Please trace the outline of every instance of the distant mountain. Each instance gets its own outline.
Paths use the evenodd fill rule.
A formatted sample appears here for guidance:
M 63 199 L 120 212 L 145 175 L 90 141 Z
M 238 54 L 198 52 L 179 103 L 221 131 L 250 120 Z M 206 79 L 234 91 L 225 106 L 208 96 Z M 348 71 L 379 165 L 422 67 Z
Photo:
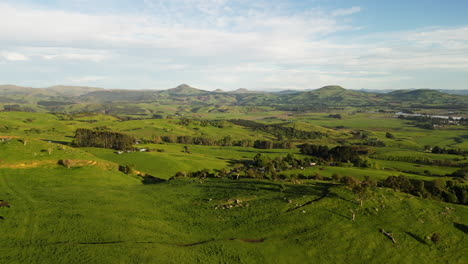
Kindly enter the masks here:
M 355 107 L 378 106 L 401 107 L 464 107 L 468 107 L 468 96 L 444 93 L 439 91 L 426 89 L 410 90 L 400 90 L 383 93 L 355 90 L 349 90 L 337 85 L 332 85 L 313 90 L 288 90 L 277 92 L 269 92 L 253 91 L 242 88 L 229 92 L 225 92 L 219 89 L 211 92 L 195 88 L 185 84 L 165 90 L 141 90 L 107 89 L 77 86 L 55 86 L 47 88 L 35 88 L 10 85 L 0 85 L 0 105 L 17 104 L 23 104 L 28 107 L 50 111 L 87 111 L 108 110 L 110 104 L 123 108 L 127 105 L 134 105 L 140 103 L 156 103 L 160 104 L 194 106 L 198 108 L 205 106 L 246 106 L 251 107 L 266 106 L 284 109 L 304 109 L 338 107 Z
M 441 92 L 449 94 L 460 95 L 468 95 L 468 90 L 460 90 L 442 89 L 404 89 L 408 91 L 421 90 L 432 90 Z M 358 90 L 355 91 L 358 91 L 374 93 L 389 93 L 395 91 L 399 91 L 396 89 L 362 89 Z
M 437 91 L 449 94 L 460 95 L 468 95 L 468 90 L 448 90 L 442 89 L 444 90 L 437 90 Z
M 245 88 L 241 88 L 234 90 L 227 93 L 235 94 L 239 94 L 252 93 L 259 93 L 255 91 L 251 91 Z
M 344 89 L 343 87 L 334 85 L 335 86 L 326 86 L 319 89 L 314 90 L 310 91 L 302 92 L 285 95 L 287 103 L 298 105 L 313 106 L 364 106 L 374 105 L 378 104 L 378 98 L 373 94 L 349 90 Z
M 388 103 L 396 103 L 407 102 L 412 104 L 431 105 L 468 105 L 468 97 L 464 96 L 456 95 L 452 95 L 434 90 L 426 89 L 420 89 L 416 90 L 399 90 L 384 94 L 378 95 Z
M 38 95 L 55 97 L 60 96 L 69 97 L 78 96 L 92 92 L 97 91 L 102 91 L 106 89 L 100 88 L 91 87 L 75 86 L 67 86 L 61 85 L 44 88 L 38 88 L 26 87 L 11 85 L 0 85 L 0 95 Z
M 57 95 L 62 96 L 78 96 L 92 92 L 106 90 L 102 88 L 91 87 L 81 86 L 73 86 L 57 85 L 59 86 L 54 86 L 46 88 L 42 88 L 48 92 L 51 92 Z
M 0 85 L 0 95 L 4 96 L 7 95 L 16 95 L 25 94 L 33 92 L 33 88 L 29 87 L 25 87 L 13 85 Z
M 358 90 L 354 90 L 357 91 L 361 92 L 376 93 L 388 93 L 396 90 L 394 89 L 360 89 Z
M 190 95 L 204 93 L 208 93 L 208 91 L 201 90 L 196 88 L 194 88 L 186 84 L 182 84 L 174 88 L 172 88 L 167 90 L 168 93 L 174 95 Z
M 156 100 L 158 96 L 156 92 L 151 90 L 101 90 L 87 93 L 76 98 L 80 103 L 93 103 L 114 102 L 126 102 L 145 101 Z
M 298 90 L 280 90 L 282 91 L 272 92 L 273 94 L 282 95 L 292 94 L 296 93 L 300 93 L 302 91 Z

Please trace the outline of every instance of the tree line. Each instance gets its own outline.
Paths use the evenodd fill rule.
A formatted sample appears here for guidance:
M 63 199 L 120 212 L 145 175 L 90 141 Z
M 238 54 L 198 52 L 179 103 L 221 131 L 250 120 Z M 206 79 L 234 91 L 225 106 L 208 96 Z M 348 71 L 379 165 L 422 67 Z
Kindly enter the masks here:
M 398 176 L 390 176 L 382 182 L 379 183 L 379 186 L 389 188 L 424 198 L 428 198 L 451 203 L 468 204 L 468 187 L 465 185 L 457 185 L 454 181 L 450 180 L 445 182 L 439 179 L 436 179 L 431 182 L 420 180 L 411 180 L 403 175 Z
M 451 167 L 455 167 L 459 166 L 458 164 L 450 160 L 436 160 L 424 157 L 412 156 L 407 156 L 385 155 L 371 155 L 371 158 L 383 160 L 394 161 L 407 162 L 421 164 L 425 165 L 444 166 Z
M 154 135 L 151 142 L 157 144 L 162 142 L 169 143 L 192 144 L 196 145 L 219 146 L 230 146 L 251 147 L 261 149 L 291 149 L 295 147 L 294 143 L 290 141 L 284 141 L 286 140 L 278 141 L 262 140 L 244 139 L 234 140 L 232 136 L 228 135 L 220 139 L 215 139 L 210 137 L 200 136 L 187 136 L 165 135 L 164 136 Z
M 130 150 L 135 141 L 134 138 L 126 134 L 116 132 L 106 131 L 101 131 L 81 128 L 76 130 L 73 145 L 79 147 L 92 147 L 105 148 L 119 150 Z
M 326 134 L 321 132 L 315 131 L 305 131 L 297 129 L 293 127 L 287 127 L 282 124 L 269 124 L 269 125 L 249 120 L 239 119 L 233 119 L 228 121 L 234 124 L 252 129 L 255 131 L 260 131 L 268 133 L 273 135 L 280 140 L 283 140 L 284 138 L 293 139 L 320 139 L 329 136 Z
M 369 153 L 369 149 L 365 148 L 353 146 L 338 146 L 331 148 L 325 145 L 315 145 L 306 143 L 299 146 L 301 154 L 312 156 L 324 161 L 333 162 L 342 162 L 351 163 L 356 166 L 363 167 L 369 167 L 370 165 L 366 159 L 362 159 L 360 155 L 364 155 Z
M 431 152 L 435 154 L 448 154 L 459 155 L 466 156 L 468 155 L 468 151 L 464 151 L 460 149 L 448 149 L 437 146 L 436 146 L 432 148 Z

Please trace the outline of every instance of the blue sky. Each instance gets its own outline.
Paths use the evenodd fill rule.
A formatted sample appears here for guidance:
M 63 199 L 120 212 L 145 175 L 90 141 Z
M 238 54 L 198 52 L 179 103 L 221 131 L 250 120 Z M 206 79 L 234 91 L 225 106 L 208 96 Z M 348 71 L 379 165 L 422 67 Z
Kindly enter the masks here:
M 460 0 L 391 0 L 255 0 L 0 0 L 0 83 L 39 87 L 61 84 L 133 89 L 167 89 L 185 83 L 206 90 L 247 88 L 257 90 L 290 89 L 309 89 L 334 84 L 353 89 L 399 89 L 422 88 L 445 89 L 468 89 L 468 1 Z

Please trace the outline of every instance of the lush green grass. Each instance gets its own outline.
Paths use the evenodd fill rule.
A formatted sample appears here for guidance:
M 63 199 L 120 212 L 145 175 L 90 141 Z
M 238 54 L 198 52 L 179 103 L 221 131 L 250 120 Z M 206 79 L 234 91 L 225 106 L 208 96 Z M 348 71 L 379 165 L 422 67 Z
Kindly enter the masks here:
M 433 166 L 423 165 L 406 162 L 391 161 L 379 160 L 375 160 L 381 169 L 389 168 L 394 169 L 401 171 L 423 174 L 428 170 L 431 174 L 438 175 L 442 175 L 451 174 L 459 168 L 453 167 Z
M 240 162 L 243 160 L 250 160 L 258 153 L 273 157 L 278 156 L 284 156 L 288 153 L 296 153 L 298 149 L 292 150 L 263 150 L 251 148 L 231 147 L 210 146 L 188 145 L 191 154 L 183 152 L 185 145 L 179 144 L 147 144 L 139 146 L 142 148 L 147 147 L 162 150 L 165 152 L 137 152 L 118 154 L 111 150 L 94 148 L 83 148 L 81 149 L 91 153 L 97 157 L 114 162 L 121 165 L 133 165 L 135 169 L 161 178 L 167 179 L 173 176 L 179 171 L 188 172 L 206 169 L 212 170 L 224 168 Z
M 311 183 L 303 185 L 287 185 L 283 193 L 275 182 L 248 180 L 209 180 L 202 183 L 192 183 L 188 180 L 176 180 L 165 184 L 143 185 L 133 178 L 120 173 L 87 168 L 69 169 L 57 168 L 53 169 L 16 170 L 0 169 L 0 196 L 11 203 L 11 208 L 0 210 L 2 232 L 0 262 L 5 263 L 256 263 L 344 263 L 358 263 L 439 262 L 462 263 L 465 256 L 463 251 L 466 234 L 454 227 L 454 223 L 466 223 L 468 212 L 465 206 L 449 205 L 453 210 L 447 209 L 445 204 L 380 189 L 359 208 L 352 193 L 344 188 Z M 288 213 L 289 209 L 315 199 L 323 194 L 325 188 L 330 188 L 327 197 Z M 233 199 L 239 199 L 244 206 L 227 209 L 214 209 L 228 203 Z M 439 232 L 442 238 L 438 246 L 423 237 Z M 379 232 L 379 227 L 392 232 L 397 240 L 396 246 L 389 239 Z M 249 243 L 234 239 L 265 239 L 263 243 Z M 357 210 L 356 222 L 351 221 L 349 209 Z M 210 242 L 191 246 L 179 246 L 210 240 Z
M 362 180 L 365 176 L 369 176 L 372 179 L 380 181 L 385 179 L 390 176 L 397 176 L 402 175 L 406 176 L 411 179 L 431 181 L 435 177 L 425 176 L 404 172 L 400 172 L 396 170 L 380 170 L 369 168 L 346 167 L 328 166 L 315 166 L 313 167 L 306 168 L 303 170 L 293 170 L 285 171 L 285 175 L 298 174 L 302 174 L 305 176 L 310 177 L 314 176 L 318 173 L 321 177 L 327 177 L 331 178 L 333 174 L 337 173 L 340 177 L 347 176 L 351 176 Z
M 228 123 L 222 128 L 211 126 L 201 126 L 198 124 L 181 125 L 177 119 L 156 119 L 134 120 L 121 122 L 116 118 L 104 115 L 94 114 L 73 116 L 71 120 L 67 116 L 63 119 L 59 116 L 43 113 L 1 112 L 0 112 L 0 135 L 5 135 L 26 136 L 46 139 L 51 140 L 71 141 L 77 128 L 85 128 L 92 129 L 98 127 L 105 127 L 111 130 L 124 132 L 139 138 L 151 139 L 156 135 L 198 136 L 211 137 L 215 139 L 220 139 L 226 136 L 230 136 L 235 139 L 263 139 L 272 138 L 272 135 L 262 132 L 256 131 L 254 132 L 246 128 Z
M 0 208 L 0 263 L 465 263 L 466 235 L 462 230 L 468 223 L 468 210 L 466 206 L 444 203 L 379 188 L 373 189 L 361 208 L 351 190 L 330 182 L 302 180 L 302 184 L 292 184 L 285 181 L 209 179 L 178 179 L 159 184 L 145 185 L 138 178 L 118 172 L 115 165 L 134 165 L 136 170 L 167 179 L 179 171 L 194 171 L 204 169 L 219 169 L 254 157 L 258 152 L 271 157 L 283 156 L 289 153 L 300 156 L 298 149 L 284 150 L 264 150 L 249 148 L 188 145 L 191 154 L 183 153 L 184 144 L 144 144 L 139 146 L 163 151 L 115 154 L 113 150 L 93 148 L 74 148 L 38 139 L 55 140 L 69 142 L 76 128 L 105 126 L 141 137 L 149 137 L 155 134 L 204 135 L 218 138 L 228 135 L 238 138 L 267 138 L 272 136 L 233 125 L 222 128 L 178 125 L 176 120 L 141 120 L 122 122 L 105 115 L 75 116 L 73 120 L 63 120 L 52 114 L 0 113 L 1 135 L 21 137 L 0 143 L 0 200 L 7 200 L 12 208 Z M 333 144 L 332 139 L 346 139 L 352 129 L 370 129 L 371 136 L 384 141 L 388 147 L 374 148 L 376 158 L 408 156 L 452 161 L 458 164 L 465 162 L 461 156 L 432 154 L 422 152 L 424 144 L 437 144 L 453 146 L 453 138 L 467 133 L 463 130 L 422 130 L 381 114 L 375 114 L 371 120 L 369 114 L 343 115 L 343 120 L 328 119 L 325 113 L 311 113 L 289 117 L 283 112 L 282 117 L 301 121 L 296 127 L 306 130 L 328 132 L 333 136 L 331 140 L 313 140 L 317 144 Z M 322 175 L 329 178 L 335 173 L 360 179 L 366 176 L 381 180 L 389 176 L 403 174 L 412 179 L 432 180 L 436 177 L 420 175 L 426 170 L 441 175 L 453 172 L 456 167 L 441 167 L 372 159 L 377 168 L 367 169 L 323 166 L 287 171 L 286 174 Z M 260 119 L 270 116 L 268 111 L 246 115 L 241 113 L 209 113 L 209 109 L 199 109 L 209 117 L 215 116 Z M 91 163 L 67 169 L 56 165 L 59 159 L 82 160 L 113 166 L 96 166 Z M 380 232 L 380 228 L 393 233 L 397 241 L 396 246 Z M 441 234 L 441 240 L 437 245 L 425 238 L 436 232 Z M 385 139 L 385 132 L 392 132 L 397 139 Z M 357 210 L 356 221 L 351 221 L 351 210 Z M 336 130 L 329 129 L 341 124 L 348 128 Z M 39 133 L 25 131 L 31 128 L 41 129 Z M 232 207 L 237 198 L 242 206 Z

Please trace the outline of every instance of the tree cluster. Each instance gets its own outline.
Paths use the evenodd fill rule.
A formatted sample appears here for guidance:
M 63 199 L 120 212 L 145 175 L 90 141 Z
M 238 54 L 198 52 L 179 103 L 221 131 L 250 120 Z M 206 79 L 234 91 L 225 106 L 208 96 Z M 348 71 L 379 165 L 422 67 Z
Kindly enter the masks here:
M 225 126 L 225 122 L 221 120 L 216 120 L 198 119 L 194 119 L 182 118 L 178 120 L 177 124 L 185 126 L 193 125 L 196 126 L 206 127 L 210 126 L 213 127 L 222 128 Z
M 81 128 L 76 130 L 75 137 L 73 144 L 79 147 L 92 147 L 105 148 L 119 150 L 127 150 L 132 149 L 132 145 L 134 144 L 134 138 L 126 134 L 116 132 L 106 131 L 101 131 L 86 129 Z
M 152 143 L 157 144 L 163 142 L 169 143 L 190 144 L 198 145 L 217 146 L 231 146 L 252 147 L 260 149 L 291 149 L 295 147 L 293 143 L 289 141 L 277 141 L 275 142 L 267 140 L 259 140 L 245 139 L 235 140 L 229 135 L 222 138 L 218 140 L 210 137 L 198 136 L 181 136 L 171 135 L 159 136 L 157 135 L 153 137 Z
M 453 181 L 449 180 L 444 183 L 444 182 L 438 179 L 428 183 L 424 181 L 420 180 L 411 181 L 404 174 L 399 176 L 390 176 L 382 182 L 379 183 L 379 186 L 389 188 L 417 196 L 425 198 L 430 198 L 451 203 L 468 204 L 468 187 L 464 185 L 456 185 Z
M 279 172 L 289 170 L 303 168 L 309 166 L 311 161 L 308 157 L 304 159 L 297 158 L 290 154 L 282 157 L 271 158 L 265 155 L 257 154 L 252 160 L 239 164 L 232 169 L 223 169 L 212 172 L 206 169 L 189 173 L 181 172 L 176 173 L 175 177 L 192 177 L 203 178 L 218 177 L 222 178 L 230 176 L 236 179 L 240 177 L 255 178 L 264 178 L 268 179 L 279 178 L 285 179 L 287 176 L 279 174 Z
M 435 154 L 447 154 L 460 155 L 464 156 L 468 155 L 468 151 L 464 151 L 460 149 L 449 149 L 438 147 L 440 146 L 436 146 L 432 148 L 431 152 Z
M 341 114 L 329 114 L 328 116 L 329 118 L 342 119 L 342 118 Z
M 370 157 L 377 159 L 392 161 L 397 161 L 414 163 L 438 166 L 443 166 L 454 167 L 458 166 L 457 164 L 450 160 L 436 160 L 424 157 L 414 156 L 407 156 L 387 155 L 373 155 Z
M 268 133 L 273 135 L 280 140 L 285 138 L 294 139 L 319 139 L 327 136 L 327 134 L 321 132 L 315 131 L 307 131 L 299 130 L 293 127 L 285 126 L 282 124 L 271 124 L 269 125 L 249 120 L 237 119 L 230 120 L 230 122 L 237 125 L 247 127 L 252 129 L 256 131 L 260 131 Z
M 322 160 L 330 162 L 342 162 L 351 163 L 356 166 L 365 167 L 369 166 L 368 162 L 360 157 L 360 155 L 368 154 L 368 150 L 364 148 L 360 148 L 353 146 L 337 146 L 333 148 L 329 148 L 328 146 L 320 145 L 315 145 L 307 143 L 299 146 L 301 153 L 305 155 L 313 156 Z

